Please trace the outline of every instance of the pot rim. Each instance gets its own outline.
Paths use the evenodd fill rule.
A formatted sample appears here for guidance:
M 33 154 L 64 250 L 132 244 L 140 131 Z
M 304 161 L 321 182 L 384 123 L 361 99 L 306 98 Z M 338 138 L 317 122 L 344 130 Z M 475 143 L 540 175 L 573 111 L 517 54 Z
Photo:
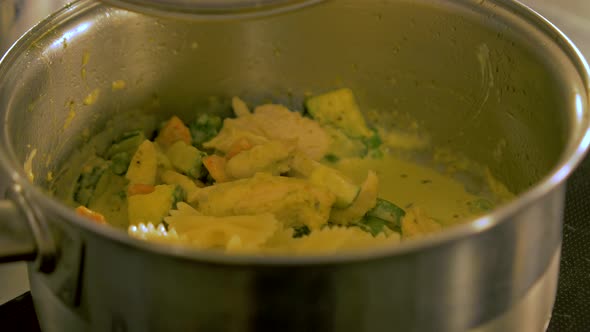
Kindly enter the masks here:
M 117 242 L 122 245 L 173 258 L 215 264 L 274 266 L 327 265 L 389 258 L 431 249 L 483 233 L 506 222 L 510 222 L 510 217 L 559 187 L 573 171 L 583 159 L 590 145 L 590 67 L 580 51 L 566 35 L 545 18 L 527 6 L 517 1 L 495 0 L 498 5 L 510 10 L 528 23 L 542 30 L 545 35 L 550 35 L 575 68 L 584 86 L 584 96 L 577 95 L 577 104 L 584 116 L 578 116 L 578 133 L 572 133 L 568 140 L 568 144 L 560 160 L 550 173 L 511 201 L 495 209 L 490 213 L 445 230 L 438 234 L 397 244 L 390 247 L 364 250 L 344 251 L 333 254 L 297 255 L 274 254 L 270 255 L 243 254 L 233 255 L 215 251 L 154 243 L 133 238 L 121 230 L 92 223 L 76 214 L 74 210 L 49 195 L 26 179 L 18 170 L 22 168 L 17 161 L 14 151 L 8 144 L 10 140 L 5 129 L 1 150 L 6 153 L 0 157 L 0 164 L 7 170 L 11 181 L 20 185 L 39 202 L 82 229 Z M 29 30 L 10 48 L 0 61 L 0 79 L 4 76 L 9 67 L 20 55 L 30 42 L 42 37 L 47 31 L 44 27 L 53 26 L 102 4 L 91 0 L 77 0 L 63 8 Z
M 150 15 L 176 18 L 213 20 L 220 19 L 257 17 L 276 14 L 298 9 L 319 3 L 326 0 L 226 0 L 222 1 L 216 0 L 194 0 L 190 3 L 184 0 L 101 0 L 106 4 L 116 7 Z

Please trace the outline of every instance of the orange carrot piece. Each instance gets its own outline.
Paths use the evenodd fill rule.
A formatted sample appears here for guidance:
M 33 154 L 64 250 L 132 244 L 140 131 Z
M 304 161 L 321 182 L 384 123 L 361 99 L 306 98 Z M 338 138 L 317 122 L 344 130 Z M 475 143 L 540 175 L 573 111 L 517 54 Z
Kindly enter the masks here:
M 226 159 L 223 157 L 215 155 L 211 155 L 203 159 L 203 163 L 209 172 L 212 178 L 217 182 L 225 182 L 229 180 L 225 170 L 226 163 Z
M 164 126 L 161 130 L 155 140 L 158 144 L 164 148 L 166 148 L 176 142 L 181 140 L 190 145 L 192 140 L 191 134 L 189 129 L 185 125 L 177 116 L 173 116 Z
M 107 223 L 105 217 L 101 214 L 95 211 L 91 210 L 84 206 L 79 206 L 76 210 L 77 214 L 88 218 L 96 223 L 106 225 Z
M 141 194 L 147 194 L 151 193 L 155 190 L 155 186 L 151 185 L 141 184 L 133 184 L 128 187 L 127 191 L 127 195 L 130 196 Z
M 229 160 L 241 152 L 248 150 L 250 150 L 253 146 L 248 139 L 244 138 L 241 138 L 232 144 L 228 151 L 226 155 L 227 160 Z

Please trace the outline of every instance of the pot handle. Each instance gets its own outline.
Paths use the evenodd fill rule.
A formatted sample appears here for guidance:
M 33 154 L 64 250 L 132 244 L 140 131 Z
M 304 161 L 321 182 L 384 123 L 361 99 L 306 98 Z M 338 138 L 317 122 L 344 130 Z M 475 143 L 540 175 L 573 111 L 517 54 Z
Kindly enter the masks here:
M 46 225 L 42 220 L 42 215 L 38 209 L 32 204 L 19 184 L 12 184 L 7 191 L 5 200 L 0 200 L 0 263 L 19 261 L 35 261 L 38 269 L 43 272 L 52 272 L 55 266 L 56 247 L 52 237 Z

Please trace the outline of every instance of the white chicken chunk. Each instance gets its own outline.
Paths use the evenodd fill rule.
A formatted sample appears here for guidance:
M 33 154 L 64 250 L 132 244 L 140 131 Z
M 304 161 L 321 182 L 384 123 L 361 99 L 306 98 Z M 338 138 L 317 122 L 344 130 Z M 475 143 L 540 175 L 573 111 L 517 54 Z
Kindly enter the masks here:
M 219 151 L 226 153 L 234 142 L 240 139 L 245 138 L 254 144 L 259 144 L 263 143 L 264 139 L 286 141 L 297 139 L 297 150 L 303 153 L 313 160 L 320 160 L 326 153 L 332 144 L 332 139 L 318 123 L 310 119 L 304 117 L 299 113 L 290 111 L 282 105 L 268 104 L 257 107 L 252 114 L 246 114 L 242 113 L 238 118 L 230 119 L 225 119 L 223 127 L 219 134 L 212 140 L 203 144 L 207 148 L 213 148 Z
M 205 215 L 214 216 L 251 215 L 265 213 L 271 213 L 286 226 L 299 225 L 305 224 L 312 229 L 317 229 L 328 221 L 330 210 L 335 200 L 335 196 L 326 189 L 315 186 L 304 180 L 271 175 L 258 172 L 254 177 L 215 185 L 199 190 L 195 196 L 190 198 L 192 204 L 196 206 L 197 210 Z
M 271 142 L 257 145 L 250 149 L 241 152 L 229 159 L 225 168 L 226 174 L 233 179 L 241 179 L 251 177 L 260 172 L 267 173 L 274 175 L 279 175 L 290 171 L 289 160 L 295 149 L 296 145 L 295 141 L 288 142 L 272 141 Z

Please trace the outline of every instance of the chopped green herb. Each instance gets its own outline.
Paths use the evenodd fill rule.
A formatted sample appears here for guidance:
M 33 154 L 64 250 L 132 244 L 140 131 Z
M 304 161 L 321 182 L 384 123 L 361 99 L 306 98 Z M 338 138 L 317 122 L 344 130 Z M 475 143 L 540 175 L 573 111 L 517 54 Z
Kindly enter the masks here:
M 486 199 L 482 198 L 467 202 L 470 212 L 474 213 L 478 213 L 487 212 L 493 209 L 493 203 Z
M 370 137 L 364 138 L 363 137 L 363 141 L 367 148 L 370 150 L 378 149 L 382 144 L 382 141 L 377 131 L 376 130 L 372 130 L 372 134 Z
M 300 238 L 308 235 L 312 232 L 311 231 L 307 225 L 302 225 L 304 226 L 299 226 L 293 227 L 294 231 L 293 234 L 293 238 Z
M 328 154 L 324 156 L 324 160 L 330 163 L 335 163 L 339 161 L 341 159 L 337 156 L 332 154 Z

